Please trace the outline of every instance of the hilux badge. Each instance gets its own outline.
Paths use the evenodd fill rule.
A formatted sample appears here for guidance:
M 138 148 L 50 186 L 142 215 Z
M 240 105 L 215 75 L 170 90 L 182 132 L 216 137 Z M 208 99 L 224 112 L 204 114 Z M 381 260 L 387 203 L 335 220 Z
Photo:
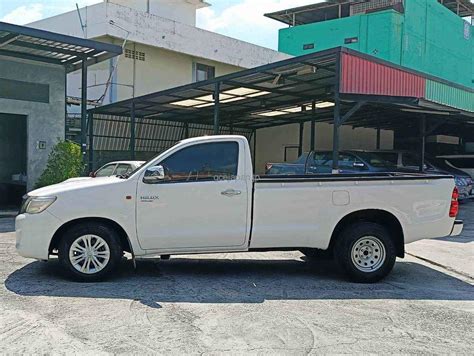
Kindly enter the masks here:
M 153 196 L 140 196 L 141 203 L 142 202 L 152 202 L 159 199 L 159 197 L 155 195 Z

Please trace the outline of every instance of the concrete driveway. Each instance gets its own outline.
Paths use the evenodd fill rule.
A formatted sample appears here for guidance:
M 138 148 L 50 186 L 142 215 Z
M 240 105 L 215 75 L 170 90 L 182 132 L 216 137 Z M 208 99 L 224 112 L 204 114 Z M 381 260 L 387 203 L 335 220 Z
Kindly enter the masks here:
M 73 283 L 63 278 L 57 262 L 43 263 L 21 258 L 15 253 L 11 219 L 0 219 L 0 280 L 0 344 L 4 353 L 53 353 L 57 352 L 100 353 L 247 354 L 390 353 L 471 353 L 474 348 L 474 293 L 472 267 L 474 236 L 474 202 L 462 205 L 462 214 L 467 224 L 464 236 L 448 241 L 444 239 L 430 241 L 429 249 L 424 241 L 410 245 L 408 258 L 398 261 L 392 274 L 381 283 L 371 285 L 355 284 L 345 281 L 332 263 L 307 264 L 299 253 L 259 253 L 177 257 L 168 261 L 140 262 L 136 271 L 129 262 L 124 262 L 118 275 L 108 282 L 87 284 Z M 465 261 L 455 265 L 446 265 L 445 256 Z M 419 251 L 427 251 L 421 258 L 415 257 Z

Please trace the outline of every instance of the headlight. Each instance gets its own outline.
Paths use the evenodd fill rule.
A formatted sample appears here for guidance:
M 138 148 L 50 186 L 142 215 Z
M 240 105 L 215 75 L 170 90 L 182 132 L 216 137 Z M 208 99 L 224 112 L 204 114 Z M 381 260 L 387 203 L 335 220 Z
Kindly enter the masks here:
M 47 209 L 56 199 L 56 197 L 29 197 L 22 206 L 21 213 L 35 214 L 40 213 Z

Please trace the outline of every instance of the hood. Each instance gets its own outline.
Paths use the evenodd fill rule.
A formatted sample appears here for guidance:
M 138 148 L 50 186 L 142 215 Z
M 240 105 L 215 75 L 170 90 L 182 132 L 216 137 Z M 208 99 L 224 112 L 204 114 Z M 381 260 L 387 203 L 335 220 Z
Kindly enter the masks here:
M 63 192 L 70 191 L 99 186 L 114 184 L 125 181 L 122 178 L 114 177 L 102 177 L 91 179 L 70 179 L 58 184 L 48 186 L 34 190 L 28 193 L 29 196 L 46 196 L 55 195 Z
M 62 182 L 62 183 L 75 181 L 84 180 L 92 179 L 92 177 L 75 177 L 77 178 L 72 178 L 65 180 L 67 181 Z

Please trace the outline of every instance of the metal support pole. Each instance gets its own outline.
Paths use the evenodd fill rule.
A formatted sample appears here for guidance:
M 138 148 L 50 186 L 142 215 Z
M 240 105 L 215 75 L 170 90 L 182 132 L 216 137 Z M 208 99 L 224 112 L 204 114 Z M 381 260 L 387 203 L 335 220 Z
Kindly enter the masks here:
M 299 141 L 298 152 L 298 156 L 301 156 L 303 152 L 303 144 L 304 128 L 304 124 L 302 121 L 299 125 Z
M 233 135 L 234 133 L 234 129 L 232 120 L 229 125 L 229 131 L 230 135 Z
M 220 82 L 215 83 L 214 98 L 214 135 L 218 135 L 219 133 L 219 129 L 220 109 Z
M 420 172 L 424 172 L 425 164 L 425 151 L 426 131 L 426 117 L 423 115 L 420 120 L 420 163 L 419 170 Z
M 94 139 L 93 132 L 94 134 L 93 124 L 94 124 L 93 120 L 94 118 L 92 113 L 88 113 L 88 121 L 89 141 L 89 162 L 88 171 L 89 173 L 94 171 L 94 146 L 93 148 L 94 143 Z
M 87 164 L 87 159 L 86 155 L 87 151 L 87 95 L 87 58 L 82 59 L 81 80 L 81 149 L 84 165 L 85 167 Z
M 380 128 L 377 128 L 376 135 L 376 149 L 379 150 L 380 150 L 381 146 L 381 132 Z
M 136 141 L 135 142 L 136 136 L 136 131 L 135 133 L 136 125 L 135 108 L 135 104 L 136 103 L 132 102 L 130 116 L 131 120 L 130 121 L 130 155 L 132 160 L 136 159 L 135 147 Z
M 333 162 L 332 173 L 335 174 L 339 173 L 339 128 L 341 119 L 340 114 L 340 96 L 339 89 L 340 85 L 341 63 L 341 53 L 338 53 L 336 57 L 336 73 L 334 95 L 335 103 L 334 109 L 333 128 Z
M 317 101 L 313 100 L 312 105 L 312 116 L 311 125 L 310 144 L 310 150 L 313 151 L 315 150 L 315 132 L 316 114 L 316 102 Z
M 189 138 L 189 125 L 186 121 L 184 124 L 184 132 L 185 138 Z
M 334 111 L 333 128 L 333 162 L 332 173 L 339 173 L 339 150 L 340 144 L 339 140 L 340 114 L 340 103 L 338 98 L 336 98 L 335 101 Z

